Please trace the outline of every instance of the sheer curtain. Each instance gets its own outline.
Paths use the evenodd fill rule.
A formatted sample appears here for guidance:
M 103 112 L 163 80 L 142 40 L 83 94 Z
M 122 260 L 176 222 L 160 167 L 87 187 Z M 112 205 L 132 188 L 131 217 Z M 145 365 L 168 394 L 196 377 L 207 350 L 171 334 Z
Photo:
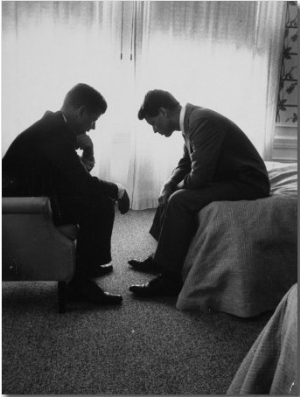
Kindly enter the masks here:
M 58 110 L 65 94 L 76 83 L 85 82 L 97 88 L 104 96 L 109 104 L 105 115 L 98 120 L 96 131 L 90 132 L 95 145 L 96 164 L 93 174 L 107 180 L 124 183 L 131 197 L 133 209 L 155 207 L 161 186 L 177 162 L 182 150 L 182 138 L 180 132 L 176 132 L 168 139 L 155 135 L 146 123 L 137 120 L 137 112 L 145 94 L 150 89 L 159 88 L 171 91 L 183 105 L 188 102 L 214 109 L 226 115 L 242 127 L 265 159 L 269 159 L 275 113 L 280 54 L 283 32 L 285 2 L 270 1 L 266 2 L 162 1 L 137 2 L 125 1 L 71 1 L 19 2 L 9 1 L 2 4 L 2 155 L 17 134 L 41 117 L 46 110 Z

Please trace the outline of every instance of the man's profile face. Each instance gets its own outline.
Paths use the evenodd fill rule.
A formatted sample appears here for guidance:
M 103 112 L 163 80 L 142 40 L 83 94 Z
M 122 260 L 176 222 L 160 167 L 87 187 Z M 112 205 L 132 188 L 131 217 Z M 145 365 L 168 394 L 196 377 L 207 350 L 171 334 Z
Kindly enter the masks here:
M 171 124 L 170 120 L 167 116 L 167 114 L 164 109 L 160 109 L 158 115 L 156 116 L 152 116 L 146 115 L 145 118 L 148 124 L 152 126 L 154 133 L 158 133 L 166 137 L 170 137 L 174 131 L 174 129 L 172 125 Z

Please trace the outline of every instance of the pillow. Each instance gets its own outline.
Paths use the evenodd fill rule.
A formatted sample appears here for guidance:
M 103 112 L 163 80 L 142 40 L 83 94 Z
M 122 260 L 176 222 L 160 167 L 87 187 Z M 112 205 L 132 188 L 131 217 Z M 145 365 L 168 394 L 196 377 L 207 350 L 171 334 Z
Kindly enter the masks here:
M 277 195 L 294 198 L 297 198 L 297 163 L 291 163 L 269 162 L 265 162 L 267 169 L 271 185 L 271 195 Z

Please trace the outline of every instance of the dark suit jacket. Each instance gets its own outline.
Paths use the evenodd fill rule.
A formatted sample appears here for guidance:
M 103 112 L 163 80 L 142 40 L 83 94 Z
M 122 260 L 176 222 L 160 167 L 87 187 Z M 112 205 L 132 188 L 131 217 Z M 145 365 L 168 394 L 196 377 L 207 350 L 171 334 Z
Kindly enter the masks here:
M 268 194 L 270 186 L 267 171 L 264 162 L 251 142 L 241 129 L 230 120 L 214 111 L 205 108 L 187 104 L 184 122 L 184 154 L 172 174 L 171 179 L 176 185 L 183 180 L 183 188 L 188 189 L 197 189 L 221 181 L 247 178 L 252 183 L 256 183 L 266 188 L 266 194 Z
M 19 135 L 17 137 L 10 146 L 3 158 L 2 162 L 3 180 L 3 195 L 7 196 L 11 195 L 16 196 L 54 196 L 58 197 L 77 196 L 105 196 L 116 200 L 118 196 L 118 188 L 116 184 L 100 180 L 96 177 L 92 177 L 84 168 L 76 152 L 77 142 L 76 136 L 71 130 L 68 125 L 64 120 L 60 111 L 54 113 L 48 111 L 42 118 Z

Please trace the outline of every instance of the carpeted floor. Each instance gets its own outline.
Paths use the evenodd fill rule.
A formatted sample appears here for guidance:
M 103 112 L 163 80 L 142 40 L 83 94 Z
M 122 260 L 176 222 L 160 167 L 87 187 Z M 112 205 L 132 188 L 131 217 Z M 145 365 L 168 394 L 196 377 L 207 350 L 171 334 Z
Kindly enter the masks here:
M 121 307 L 101 308 L 84 303 L 69 303 L 67 314 L 57 314 L 57 291 L 55 283 L 3 283 L 2 290 L 2 393 L 37 395 L 49 394 L 82 395 L 143 395 L 147 394 L 182 395 L 225 394 L 240 363 L 270 316 L 270 312 L 253 319 L 240 319 L 223 313 L 211 314 L 178 311 L 175 307 L 175 298 L 162 298 L 154 300 L 142 300 L 134 298 L 128 290 L 130 284 L 150 279 L 152 275 L 135 272 L 127 264 L 127 260 L 133 257 L 145 258 L 156 246 L 148 231 L 154 214 L 153 210 L 141 211 L 131 211 L 123 216 L 117 213 L 112 244 L 114 272 L 98 280 L 99 284 L 108 291 L 122 294 L 124 299 Z

